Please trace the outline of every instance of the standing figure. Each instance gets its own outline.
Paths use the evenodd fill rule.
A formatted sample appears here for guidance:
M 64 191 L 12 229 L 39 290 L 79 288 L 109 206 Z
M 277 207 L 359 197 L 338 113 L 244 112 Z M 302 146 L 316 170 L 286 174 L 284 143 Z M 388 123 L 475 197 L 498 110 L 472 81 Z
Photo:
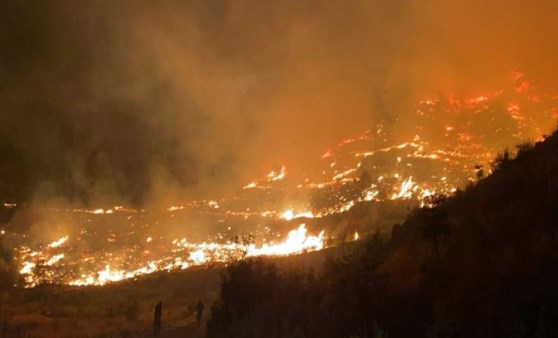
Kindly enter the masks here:
M 154 334 L 155 336 L 159 336 L 160 335 L 161 327 L 162 306 L 162 302 L 161 301 L 155 306 L 154 313 Z
M 201 299 L 200 298 L 196 307 L 197 315 L 196 319 L 197 321 L 197 327 L 199 328 L 201 324 L 201 322 L 204 306 Z

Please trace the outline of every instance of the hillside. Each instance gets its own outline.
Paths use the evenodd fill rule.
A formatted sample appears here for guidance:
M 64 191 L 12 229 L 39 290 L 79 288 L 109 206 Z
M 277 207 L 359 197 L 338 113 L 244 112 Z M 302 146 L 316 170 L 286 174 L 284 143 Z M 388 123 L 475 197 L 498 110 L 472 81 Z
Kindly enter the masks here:
M 279 158 L 265 170 L 230 182 L 232 191 L 222 186 L 214 192 L 200 195 L 162 192 L 163 197 L 156 193 L 139 205 L 119 196 L 100 196 L 94 201 L 79 201 L 78 197 L 65 199 L 63 191 L 58 191 L 56 198 L 26 198 L 24 192 L 34 195 L 33 183 L 16 156 L 22 155 L 0 134 L 0 157 L 6 163 L 0 163 L 0 229 L 4 245 L 11 249 L 23 282 L 27 286 L 49 283 L 71 285 L 103 285 L 108 277 L 114 281 L 165 270 L 238 260 L 244 250 L 232 242 L 259 246 L 287 236 L 304 222 L 310 235 L 319 235 L 323 230 L 327 238 L 339 241 L 358 232 L 362 238 L 378 229 L 389 232 L 393 223 L 402 223 L 411 208 L 422 205 L 429 196 L 452 193 L 458 188 L 484 175 L 491 160 L 502 146 L 516 143 L 530 137 L 536 139 L 553 124 L 558 110 L 555 93 L 539 87 L 529 76 L 515 71 L 507 85 L 498 90 L 470 93 L 466 95 L 442 94 L 421 98 L 407 108 L 408 118 L 399 121 L 377 120 L 359 135 L 345 135 L 336 142 L 327 142 L 304 161 L 291 162 Z M 88 193 L 72 188 L 71 182 L 65 182 L 64 191 L 87 199 Z M 125 193 L 138 197 L 147 192 L 129 191 Z
M 138 281 L 91 288 L 44 287 L 19 292 L 4 298 L 2 315 L 10 333 L 54 337 L 60 334 L 81 334 L 99 338 L 108 332 L 138 336 L 150 334 L 153 304 L 160 299 L 165 305 L 165 336 L 201 335 L 192 324 L 192 305 L 200 296 L 207 304 L 207 316 L 212 315 L 207 327 L 207 337 L 384 337 L 551 337 L 556 335 L 558 327 L 554 319 L 558 313 L 558 254 L 556 237 L 558 222 L 558 132 L 531 147 L 521 146 L 518 156 L 502 153 L 494 163 L 494 173 L 448 198 L 432 200 L 434 207 L 414 210 L 403 224 L 393 226 L 391 238 L 380 232 L 360 244 L 297 256 L 272 260 L 243 262 L 230 267 L 218 295 L 220 269 L 198 270 L 156 275 Z M 352 209 L 346 217 L 357 219 L 371 205 L 362 205 L 363 210 Z M 130 313 L 133 304 L 137 304 L 137 310 Z
M 247 337 L 259 334 L 268 337 L 381 337 L 385 334 L 395 337 L 550 337 L 558 335 L 558 293 L 555 287 L 558 281 L 558 132 L 533 146 L 521 145 L 516 157 L 505 151 L 494 160 L 494 173 L 448 198 L 437 198 L 433 207 L 414 210 L 403 224 L 394 226 L 391 239 L 376 235 L 358 251 L 341 259 L 332 259 L 325 263 L 322 273 L 286 272 L 264 262 L 245 263 L 229 268 L 229 276 L 222 286 L 220 300 L 212 310 L 213 318 L 208 325 L 208 337 Z

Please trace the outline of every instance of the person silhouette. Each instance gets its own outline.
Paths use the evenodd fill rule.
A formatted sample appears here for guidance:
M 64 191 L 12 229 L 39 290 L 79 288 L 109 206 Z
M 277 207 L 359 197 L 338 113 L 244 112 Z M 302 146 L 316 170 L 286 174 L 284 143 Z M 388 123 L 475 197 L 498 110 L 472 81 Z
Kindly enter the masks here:
M 201 299 L 199 299 L 199 300 L 196 307 L 197 316 L 196 317 L 197 327 L 198 329 L 201 325 L 201 322 L 204 306 Z
M 160 335 L 161 327 L 162 307 L 162 303 L 161 301 L 155 306 L 154 313 L 154 334 L 155 336 L 159 336 Z

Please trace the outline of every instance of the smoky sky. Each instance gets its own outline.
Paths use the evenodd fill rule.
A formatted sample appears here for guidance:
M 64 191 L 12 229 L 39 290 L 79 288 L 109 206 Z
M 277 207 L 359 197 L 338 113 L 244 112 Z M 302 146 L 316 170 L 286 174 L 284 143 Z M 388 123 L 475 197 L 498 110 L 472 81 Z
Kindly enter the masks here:
M 3 1 L 0 7 L 0 168 L 2 196 L 59 196 L 89 204 L 123 201 L 140 204 L 158 196 L 180 197 L 232 189 L 278 164 L 302 170 L 327 147 L 344 137 L 357 134 L 379 122 L 406 123 L 415 99 L 442 91 L 468 95 L 507 84 L 514 69 L 526 69 L 542 83 L 555 85 L 558 65 L 555 61 L 558 4 L 553 1 L 420 1 L 416 0 L 324 1 L 242 1 L 233 0 L 187 1 Z

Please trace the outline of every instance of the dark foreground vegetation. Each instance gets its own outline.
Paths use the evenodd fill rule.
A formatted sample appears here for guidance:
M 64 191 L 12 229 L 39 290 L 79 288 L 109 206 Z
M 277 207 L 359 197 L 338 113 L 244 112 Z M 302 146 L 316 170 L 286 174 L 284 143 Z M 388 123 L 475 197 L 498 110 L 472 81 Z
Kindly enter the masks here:
M 43 285 L 30 289 L 15 288 L 6 293 L 0 291 L 0 338 L 142 338 L 153 337 L 154 329 L 154 308 L 158 302 L 162 301 L 162 319 L 161 338 L 204 337 L 204 327 L 196 328 L 196 304 L 200 298 L 208 305 L 213 302 L 220 280 L 220 269 L 192 269 L 191 270 L 149 275 L 141 280 L 115 283 L 101 287 L 73 287 L 58 285 Z M 206 320 L 208 311 L 204 311 L 202 321 Z
M 391 238 L 377 234 L 358 250 L 338 258 L 327 260 L 319 275 L 309 271 L 286 271 L 263 261 L 242 262 L 229 268 L 222 285 L 220 297 L 211 310 L 212 317 L 207 326 L 208 337 L 526 337 L 557 337 L 558 330 L 558 132 L 531 147 L 522 145 L 514 159 L 507 150 L 494 161 L 494 173 L 448 199 L 440 198 L 434 201 L 434 207 L 415 210 L 402 225 L 394 225 Z

